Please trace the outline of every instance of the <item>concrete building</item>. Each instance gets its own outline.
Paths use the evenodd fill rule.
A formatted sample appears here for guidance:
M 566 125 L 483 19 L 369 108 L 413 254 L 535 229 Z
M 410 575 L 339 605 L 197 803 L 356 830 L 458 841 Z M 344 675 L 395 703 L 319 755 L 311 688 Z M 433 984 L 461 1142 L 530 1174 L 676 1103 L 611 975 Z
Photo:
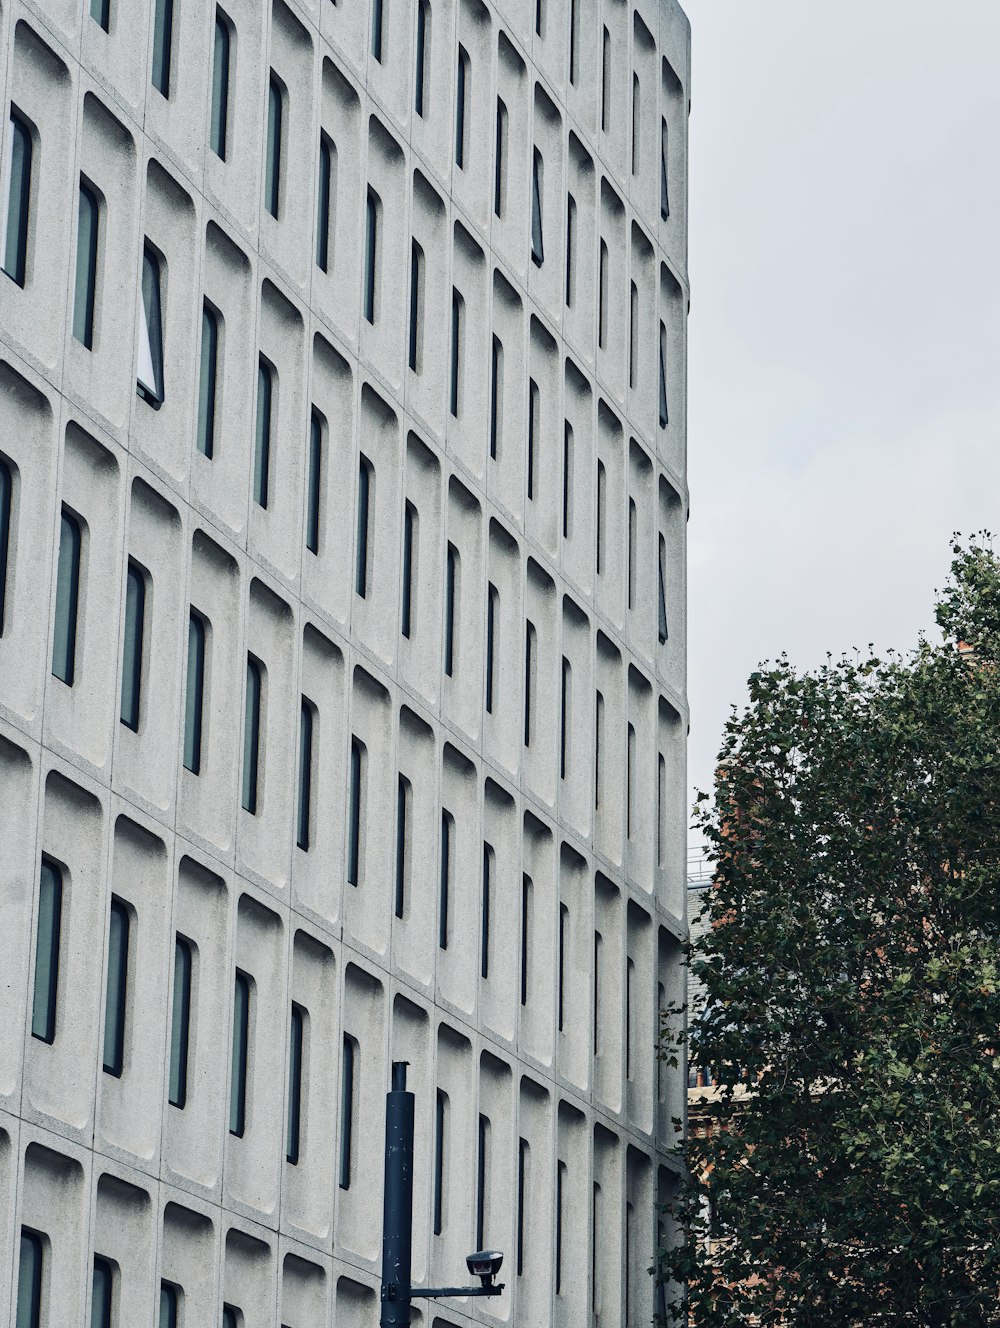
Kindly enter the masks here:
M 678 942 L 685 929 L 685 421 L 687 20 L 671 0 L 94 0 L 5 0 L 0 7 L 0 78 L 8 130 L 3 145 L 0 359 L 0 1323 L 53 1328 L 99 1325 L 367 1326 L 377 1323 L 384 1102 L 391 1059 L 406 1059 L 417 1100 L 414 1281 L 464 1281 L 464 1254 L 484 1245 L 505 1250 L 502 1298 L 423 1306 L 418 1324 L 646 1325 L 653 1309 L 655 1201 L 672 1183 L 663 1148 L 685 1103 L 685 1077 L 652 1059 L 657 1001 L 679 994 Z

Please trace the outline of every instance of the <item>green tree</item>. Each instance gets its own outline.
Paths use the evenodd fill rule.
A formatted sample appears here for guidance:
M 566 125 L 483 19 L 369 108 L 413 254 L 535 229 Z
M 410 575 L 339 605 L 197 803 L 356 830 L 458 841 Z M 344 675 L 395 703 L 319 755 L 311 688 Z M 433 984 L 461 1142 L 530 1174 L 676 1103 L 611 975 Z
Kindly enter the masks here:
M 854 1328 L 861 1325 L 975 1328 L 1000 1321 L 1000 566 L 987 534 L 955 547 L 950 579 L 936 606 L 943 643 L 923 639 L 906 655 L 833 659 L 814 672 L 798 673 L 784 657 L 751 675 L 748 706 L 725 726 L 714 801 L 703 795 L 696 816 L 716 863 L 706 935 L 688 956 L 706 986 L 706 1008 L 693 1018 L 688 1036 L 691 1063 L 711 1066 L 720 1090 L 713 1132 L 678 1145 L 688 1176 L 667 1208 L 669 1227 L 690 1237 L 659 1253 L 659 1275 L 678 1288 L 667 1321 L 678 1321 L 687 1309 L 696 1328 L 754 1324 Z M 662 1023 L 660 1056 L 676 1058 L 681 1042 L 675 1010 Z

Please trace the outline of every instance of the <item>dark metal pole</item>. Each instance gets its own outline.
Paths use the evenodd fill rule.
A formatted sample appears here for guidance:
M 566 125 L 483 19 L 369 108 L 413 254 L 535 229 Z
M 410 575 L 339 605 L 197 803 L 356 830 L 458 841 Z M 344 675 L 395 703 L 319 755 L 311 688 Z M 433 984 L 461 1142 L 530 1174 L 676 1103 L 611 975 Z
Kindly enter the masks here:
M 411 1245 L 413 1180 L 414 1095 L 406 1090 L 406 1062 L 392 1062 L 392 1087 L 386 1098 L 385 1164 L 381 1300 L 380 1328 L 400 1328 L 411 1324 Z

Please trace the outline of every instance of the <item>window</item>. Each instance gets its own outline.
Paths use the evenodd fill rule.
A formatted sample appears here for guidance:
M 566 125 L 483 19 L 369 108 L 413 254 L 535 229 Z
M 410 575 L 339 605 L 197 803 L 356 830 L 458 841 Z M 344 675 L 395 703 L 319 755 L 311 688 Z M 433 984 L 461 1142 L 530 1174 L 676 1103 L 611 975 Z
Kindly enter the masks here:
M 90 1321 L 91 1328 L 112 1328 L 113 1271 L 110 1262 L 101 1256 L 95 1255 L 93 1263 L 91 1316 Z
M 662 220 L 667 220 L 670 214 L 669 199 L 669 177 L 668 173 L 669 151 L 668 124 L 665 117 L 661 117 L 660 186 L 660 211 Z
M 611 113 L 610 100 L 611 96 L 610 75 L 611 51 L 610 34 L 606 25 L 603 29 L 602 51 L 601 119 L 601 127 L 603 131 L 609 130 Z
M 169 97 L 171 65 L 173 26 L 173 0 L 155 0 L 151 78 L 153 86 L 165 97 Z
M 563 1240 L 565 1180 L 567 1168 L 564 1162 L 557 1160 L 556 1190 L 556 1231 L 555 1254 L 555 1291 L 557 1295 L 562 1294 L 562 1262 Z
M 165 1282 L 161 1282 L 159 1308 L 159 1328 L 178 1328 L 178 1304 L 179 1300 L 177 1288 Z
M 222 1328 L 239 1328 L 242 1321 L 240 1315 L 240 1311 L 227 1304 L 223 1306 L 222 1321 Z
M 461 383 L 463 371 L 462 354 L 462 346 L 464 314 L 464 302 L 458 290 L 453 287 L 452 297 L 451 344 L 450 379 L 450 414 L 457 418 L 461 409 Z
M 563 657 L 562 662 L 561 687 L 560 761 L 560 778 L 565 780 L 568 766 L 568 759 L 570 723 L 571 685 L 571 666 L 569 660 Z
M 188 650 L 185 700 L 184 767 L 199 776 L 201 767 L 203 711 L 206 652 L 205 620 L 192 608 L 189 615 Z
M 532 622 L 526 621 L 525 654 L 524 709 L 524 747 L 530 747 L 533 728 L 533 703 L 535 680 L 535 664 L 536 630 Z
M 279 215 L 281 172 L 283 97 L 281 85 L 272 71 L 269 78 L 264 201 L 266 210 L 276 219 Z
M 493 334 L 492 341 L 490 394 L 490 457 L 495 461 L 498 457 L 501 429 L 502 409 L 503 351 L 502 344 L 497 336 Z
M 73 335 L 86 349 L 93 349 L 96 297 L 98 244 L 99 234 L 99 203 L 93 190 L 81 180 L 78 198 L 78 222 L 74 298 Z
M 434 1183 L 434 1223 L 433 1230 L 435 1235 L 442 1235 L 444 1224 L 444 1189 L 447 1113 L 447 1095 L 439 1088 L 436 1092 L 435 1111 L 435 1160 Z
M 477 1207 L 476 1244 L 477 1249 L 484 1249 L 486 1241 L 487 1213 L 487 1177 L 489 1173 L 490 1157 L 490 1123 L 487 1117 L 480 1113 L 478 1123 Z
M 372 9 L 371 48 L 373 58 L 381 64 L 383 57 L 383 0 L 373 0 Z
M 661 868 L 665 866 L 666 832 L 666 769 L 664 757 L 661 752 L 658 756 L 657 800 L 657 823 L 656 856 L 657 866 Z
M 659 372 L 658 376 L 659 388 L 659 424 L 661 428 L 666 428 L 669 421 L 666 379 L 666 331 L 665 324 L 661 321 L 659 325 Z
M 341 1189 L 349 1189 L 351 1181 L 354 1111 L 355 1105 L 355 1057 L 358 1043 L 345 1032 L 343 1039 L 340 1150 L 339 1183 Z
M 597 1253 L 599 1238 L 599 1216 L 601 1193 L 600 1185 L 594 1181 L 592 1188 L 592 1211 L 591 1215 L 592 1225 L 591 1256 L 592 1309 L 595 1314 L 599 1311 L 600 1302 L 598 1280 L 598 1262 Z
M 558 1031 L 564 1031 L 565 1001 L 565 969 L 567 934 L 569 922 L 569 914 L 568 907 L 561 903 L 559 913 L 558 958 L 557 993 L 557 1001 Z
M 109 32 L 110 28 L 110 0 L 90 0 L 90 16 L 96 21 L 105 32 Z
M 323 418 L 314 407 L 310 414 L 310 435 L 307 480 L 306 531 L 306 547 L 309 552 L 318 555 L 320 546 L 321 506 L 321 490 L 324 452 L 323 441 Z
M 531 878 L 526 874 L 522 874 L 522 895 L 520 949 L 520 1002 L 522 1006 L 526 1006 L 528 1000 L 529 984 L 529 935 L 531 926 L 532 888 Z
M 491 715 L 494 711 L 495 694 L 499 673 L 497 654 L 498 641 L 497 620 L 499 605 L 499 594 L 497 588 L 489 582 L 487 598 L 486 649 L 486 675 L 485 702 L 486 712 Z
M 506 106 L 502 99 L 498 97 L 496 108 L 495 178 L 494 183 L 494 213 L 499 219 L 504 217 L 506 203 L 506 162 L 508 131 L 508 114 Z
M 50 1044 L 54 1041 L 56 1024 L 63 883 L 61 870 L 44 856 L 41 861 L 38 911 L 36 923 L 36 941 L 32 1020 L 32 1035 L 42 1041 Z
M 331 210 L 331 200 L 333 180 L 333 146 L 325 134 L 320 134 L 316 245 L 316 264 L 324 272 L 328 271 Z
M 7 462 L 0 456 L 0 637 L 3 636 L 6 621 L 5 610 L 6 591 L 10 538 L 13 479 L 11 470 Z
M 370 188 L 367 192 L 366 213 L 366 233 L 364 311 L 365 319 L 373 325 L 377 314 L 377 263 L 378 257 L 380 200 Z
M 465 131 L 466 127 L 469 72 L 469 57 L 464 47 L 459 44 L 456 77 L 456 116 L 455 139 L 455 162 L 460 169 L 464 169 L 465 161 Z
M 638 287 L 633 281 L 630 285 L 629 364 L 629 386 L 633 391 L 636 387 L 638 364 L 638 324 L 639 320 L 638 301 Z
M 242 787 L 242 807 L 252 815 L 256 815 L 258 806 L 261 710 L 263 697 L 263 665 L 248 653 L 247 659 Z
M 569 0 L 569 22 L 570 26 L 569 49 L 569 77 L 571 85 L 576 86 L 579 61 L 579 41 L 577 11 L 578 0 Z
M 273 367 L 263 356 L 259 356 L 258 365 L 253 490 L 254 501 L 263 509 L 267 509 L 269 494 L 270 450 L 271 443 L 273 399 L 275 374 Z
M 456 602 L 459 591 L 460 564 L 458 550 L 450 541 L 447 547 L 446 566 L 444 671 L 447 677 L 453 677 L 455 667 L 457 643 Z
M 592 1036 L 594 1057 L 599 1054 L 600 1009 L 599 1004 L 602 937 L 600 931 L 594 932 L 593 981 L 593 1031 Z
M 16 1315 L 16 1328 L 41 1328 L 42 1301 L 43 1239 L 36 1233 L 22 1226 L 20 1237 Z
M 529 379 L 528 427 L 527 442 L 527 497 L 529 501 L 534 499 L 537 482 L 539 417 L 540 411 L 540 396 L 538 386 L 534 379 Z
M 568 421 L 564 421 L 563 476 L 563 493 L 562 532 L 564 538 L 569 538 L 572 531 L 573 447 L 574 436 L 572 427 Z
M 52 658 L 52 674 L 70 686 L 74 685 L 82 536 L 80 522 L 63 507 L 61 516 Z
M 126 605 L 123 652 L 120 713 L 120 722 L 136 733 L 139 727 L 141 695 L 146 588 L 145 576 L 141 568 L 130 559 L 128 565 L 126 583 Z
M 597 461 L 597 511 L 596 534 L 596 574 L 601 575 L 604 570 L 604 551 L 607 501 L 606 494 L 606 470 L 603 462 Z
M 304 695 L 301 699 L 297 814 L 296 821 L 297 825 L 296 844 L 302 851 L 309 851 L 311 841 L 313 760 L 313 746 L 315 715 L 315 706 Z
M 175 938 L 175 950 L 172 995 L 168 1102 L 182 1110 L 186 1104 L 188 1068 L 193 950 L 191 943 L 178 934 Z
M 291 1008 L 289 1054 L 287 1118 L 286 1127 L 286 1160 L 294 1166 L 299 1162 L 301 1127 L 301 1101 L 304 1036 L 306 1015 L 303 1008 L 293 1002 Z
M 632 839 L 634 831 L 634 804 L 636 765 L 636 733 L 633 725 L 629 723 L 627 727 L 626 800 L 626 831 L 628 839 Z
M 415 372 L 420 373 L 422 366 L 422 328 L 424 297 L 424 255 L 421 247 L 414 238 L 411 243 L 410 298 L 408 348 L 408 367 Z
M 418 0 L 417 11 L 415 84 L 414 101 L 415 113 L 422 118 L 425 114 L 425 75 L 430 34 L 430 6 L 428 0 Z
M 370 528 L 371 510 L 371 493 L 374 478 L 372 463 L 362 454 L 359 460 L 357 528 L 356 573 L 355 591 L 363 600 L 367 595 L 371 549 L 371 532 Z
M 399 772 L 397 783 L 395 886 L 394 912 L 396 917 L 402 919 L 405 912 L 406 890 L 409 877 L 409 837 L 408 828 L 412 802 L 412 786 L 403 774 Z
M 439 875 L 439 947 L 445 951 L 448 947 L 449 921 L 449 909 L 453 870 L 453 853 L 454 817 L 446 810 L 442 810 Z
M 627 1080 L 632 1080 L 632 1052 L 633 1030 L 632 991 L 634 972 L 634 961 L 630 958 L 626 959 L 626 990 L 625 994 L 626 1016 L 625 1055 Z
M 543 228 L 542 223 L 542 198 L 543 164 L 540 152 L 536 147 L 533 151 L 531 225 L 531 260 L 539 268 L 544 260 Z
M 414 564 L 416 549 L 417 515 L 414 505 L 407 500 L 404 510 L 402 569 L 401 635 L 409 640 L 413 624 L 413 600 Z
M 203 308 L 200 366 L 197 450 L 209 459 L 213 458 L 217 392 L 219 317 L 213 308 L 205 300 Z
M 356 737 L 352 737 L 350 761 L 350 814 L 348 844 L 348 883 L 354 886 L 359 886 L 362 858 L 362 823 L 364 794 L 363 783 L 365 775 L 364 746 Z
M 604 700 L 601 692 L 597 691 L 595 697 L 595 729 L 594 752 L 595 761 L 594 776 L 594 784 L 595 810 L 599 808 L 602 794 L 602 783 L 601 779 L 602 771 L 603 739 L 604 717 Z
M 491 905 L 492 901 L 492 881 L 495 864 L 495 854 L 492 846 L 484 841 L 483 850 L 482 898 L 481 957 L 481 977 L 485 980 L 489 978 Z
M 22 288 L 25 283 L 33 150 L 32 134 L 26 122 L 11 108 L 7 144 L 7 171 L 8 187 L 5 201 L 4 252 L 3 270 Z
M 518 1163 L 517 1231 L 516 1242 L 516 1268 L 518 1277 L 523 1275 L 525 1263 L 525 1242 L 526 1206 L 528 1171 L 530 1161 L 529 1144 L 522 1136 L 519 1140 Z
M 230 32 L 228 22 L 217 9 L 215 20 L 213 70 L 211 105 L 210 146 L 219 158 L 225 162 L 227 151 L 228 110 L 230 61 Z
M 598 344 L 601 349 L 605 348 L 607 339 L 608 299 L 609 294 L 608 289 L 609 274 L 608 269 L 608 250 L 605 241 L 601 238 L 599 254 L 599 298 L 598 321 Z
M 126 905 L 119 899 L 113 897 L 110 909 L 103 1054 L 103 1070 L 115 1077 L 120 1077 L 123 1071 L 127 996 L 130 921 Z
M 658 544 L 658 639 L 660 644 L 665 644 L 668 639 L 668 628 L 666 604 L 666 549 L 664 537 L 660 534 Z
M 641 153 L 640 132 L 641 115 L 640 110 L 640 82 L 637 74 L 633 71 L 632 98 L 632 135 L 631 168 L 633 176 L 640 173 L 640 157 Z
M 137 374 L 137 392 L 142 399 L 157 409 L 164 399 L 162 320 L 161 313 L 161 261 L 148 242 L 144 246 L 139 319 L 139 354 Z
M 230 1116 L 229 1125 L 230 1133 L 241 1139 L 244 1135 L 246 1123 L 246 1111 L 250 1009 L 250 978 L 238 969 L 235 976 L 232 1037 Z
M 575 257 L 577 218 L 577 205 L 572 195 L 568 193 L 567 198 L 566 266 L 565 301 L 567 308 L 572 308 L 574 303 L 575 273 Z
M 630 497 L 628 509 L 628 524 L 627 603 L 630 611 L 635 610 L 635 596 L 637 577 L 637 548 L 638 542 L 637 519 L 637 508 L 634 499 Z
M 545 33 L 545 0 L 535 0 L 535 34 L 544 39 Z

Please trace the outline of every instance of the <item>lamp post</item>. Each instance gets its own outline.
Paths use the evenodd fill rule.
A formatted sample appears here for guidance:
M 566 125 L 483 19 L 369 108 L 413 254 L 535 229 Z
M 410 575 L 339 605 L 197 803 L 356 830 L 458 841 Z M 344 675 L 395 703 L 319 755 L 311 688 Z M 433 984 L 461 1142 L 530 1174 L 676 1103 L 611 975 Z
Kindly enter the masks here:
M 406 1089 L 406 1062 L 393 1062 L 391 1083 L 386 1102 L 385 1164 L 380 1328 L 398 1328 L 411 1323 L 411 1302 L 413 1298 L 500 1296 L 505 1287 L 494 1280 L 502 1264 L 503 1254 L 497 1251 L 481 1251 L 466 1257 L 469 1273 L 480 1278 L 479 1287 L 413 1288 L 411 1284 L 411 1240 L 412 1226 L 414 1095 Z

